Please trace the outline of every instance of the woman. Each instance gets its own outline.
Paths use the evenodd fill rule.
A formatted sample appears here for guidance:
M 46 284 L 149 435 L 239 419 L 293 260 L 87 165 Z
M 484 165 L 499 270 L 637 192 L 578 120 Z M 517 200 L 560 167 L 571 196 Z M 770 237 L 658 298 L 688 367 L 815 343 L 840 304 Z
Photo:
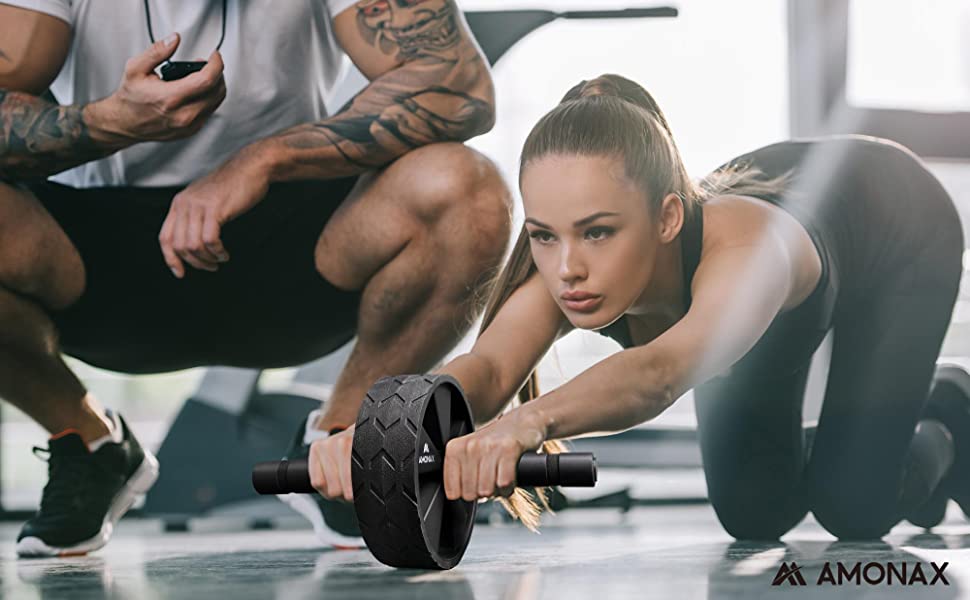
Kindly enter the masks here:
M 962 390 L 970 390 L 970 377 L 962 371 L 929 394 L 936 361 L 957 294 L 962 270 L 963 236 L 956 209 L 940 184 L 907 149 L 887 141 L 856 136 L 774 144 L 731 161 L 696 185 L 689 180 L 665 117 L 649 93 L 626 78 L 608 74 L 578 85 L 532 130 L 521 156 L 520 180 L 526 223 L 487 306 L 480 336 L 472 350 L 439 369 L 462 383 L 477 421 L 488 425 L 448 443 L 444 472 L 446 497 L 470 499 L 513 494 L 516 457 L 529 450 L 557 451 L 559 439 L 621 431 L 654 418 L 688 390 L 694 388 L 701 451 L 711 504 L 727 532 L 739 539 L 776 539 L 797 524 L 810 509 L 828 531 L 842 539 L 881 537 L 903 517 L 928 527 L 941 519 L 948 496 L 970 510 L 970 404 Z M 625 347 L 546 395 L 539 396 L 533 369 L 555 340 L 574 328 L 597 330 Z M 834 344 L 824 403 L 810 454 L 806 452 L 801 420 L 803 396 L 811 357 L 829 328 L 834 328 Z M 325 495 L 351 497 L 351 491 L 316 460 L 315 481 Z M 510 508 L 531 526 L 537 521 L 528 497 L 517 489 Z M 523 404 L 496 419 L 517 392 Z M 338 452 L 335 439 L 319 452 Z

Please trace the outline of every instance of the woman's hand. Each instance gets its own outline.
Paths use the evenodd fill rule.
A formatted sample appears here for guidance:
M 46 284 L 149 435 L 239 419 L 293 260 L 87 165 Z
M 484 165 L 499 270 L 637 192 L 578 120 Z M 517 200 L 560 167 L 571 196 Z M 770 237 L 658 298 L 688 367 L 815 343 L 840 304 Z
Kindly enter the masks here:
M 536 414 L 517 409 L 502 416 L 479 430 L 468 435 L 452 439 L 447 445 L 444 466 L 445 495 L 450 500 L 461 498 L 468 501 L 495 496 L 509 497 L 515 488 L 517 464 L 521 455 L 527 451 L 538 449 L 545 438 L 545 430 Z
M 308 466 L 311 484 L 321 495 L 329 499 L 343 499 L 349 502 L 353 502 L 353 488 L 351 476 L 351 455 L 355 425 L 351 425 L 347 429 L 312 443 L 310 447 Z

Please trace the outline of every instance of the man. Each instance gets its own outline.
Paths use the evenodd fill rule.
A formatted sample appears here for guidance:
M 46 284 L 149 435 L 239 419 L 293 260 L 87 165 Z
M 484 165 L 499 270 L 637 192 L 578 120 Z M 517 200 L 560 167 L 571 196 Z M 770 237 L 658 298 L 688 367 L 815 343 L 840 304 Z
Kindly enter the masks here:
M 0 0 L 0 394 L 51 432 L 48 481 L 38 513 L 26 523 L 17 541 L 20 555 L 83 554 L 107 542 L 114 523 L 157 477 L 157 462 L 138 443 L 119 415 L 103 409 L 61 360 L 61 351 L 100 367 L 136 374 L 216 364 L 252 367 L 290 366 L 325 355 L 357 335 L 357 343 L 327 405 L 310 416 L 291 453 L 311 455 L 311 468 L 320 470 L 331 432 L 351 425 L 367 388 L 381 375 L 428 371 L 461 339 L 478 311 L 476 298 L 503 256 L 510 228 L 509 193 L 492 163 L 460 142 L 489 130 L 494 122 L 494 95 L 487 65 L 453 0 L 318 0 L 308 3 L 149 0 L 145 3 L 102 0 Z M 371 83 L 341 110 L 329 117 L 324 107 L 344 73 L 345 51 Z M 209 55 L 204 68 L 179 79 L 164 82 L 157 74 L 160 64 Z M 308 514 L 321 534 L 327 533 L 320 503 Z M 37 96 L 49 88 L 60 105 Z M 353 522 L 337 529 L 352 536 Z

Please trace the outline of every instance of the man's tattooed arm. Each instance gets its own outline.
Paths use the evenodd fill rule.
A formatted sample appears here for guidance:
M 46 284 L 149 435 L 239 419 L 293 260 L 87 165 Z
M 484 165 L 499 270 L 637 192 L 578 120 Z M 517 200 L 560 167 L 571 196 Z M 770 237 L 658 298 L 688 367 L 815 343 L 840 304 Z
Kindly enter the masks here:
M 453 0 L 363 0 L 339 17 L 337 24 L 338 37 L 356 63 L 373 80 L 341 112 L 323 121 L 297 126 L 259 143 L 273 155 L 270 180 L 324 179 L 355 174 L 385 165 L 414 148 L 437 142 L 466 140 L 489 130 L 494 122 L 494 100 L 492 83 L 486 62 L 471 37 Z
M 0 90 L 0 180 L 15 181 L 40 179 L 80 164 L 106 156 L 127 145 L 118 141 L 94 138 L 85 113 L 89 106 L 60 106 L 26 93 Z

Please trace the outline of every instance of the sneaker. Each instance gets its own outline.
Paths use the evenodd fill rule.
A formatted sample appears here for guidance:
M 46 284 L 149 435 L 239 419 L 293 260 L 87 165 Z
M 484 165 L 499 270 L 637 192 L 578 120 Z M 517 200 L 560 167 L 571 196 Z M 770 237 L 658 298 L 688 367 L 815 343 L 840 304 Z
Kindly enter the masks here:
M 82 555 L 103 547 L 111 536 L 115 524 L 139 496 L 148 491 L 158 477 L 158 461 L 152 454 L 141 447 L 121 417 L 108 410 L 108 417 L 115 423 L 112 438 L 98 441 L 96 450 L 92 452 L 76 431 L 68 430 L 50 438 L 48 448 L 34 448 L 35 455 L 47 454 L 49 478 L 43 492 L 39 511 L 23 525 L 16 546 L 18 556 L 28 557 Z
M 340 549 L 357 549 L 365 547 L 353 505 L 343 500 L 329 500 L 318 494 L 300 494 L 291 493 L 276 496 L 310 522 L 318 539 L 325 545 Z M 301 424 L 288 449 L 285 459 L 307 459 L 310 445 L 304 442 L 307 438 L 307 424 L 315 421 L 320 411 L 313 411 Z M 328 436 L 325 431 L 314 435 L 318 440 Z
M 940 365 L 937 369 L 932 389 L 922 418 L 931 418 L 939 421 L 951 432 L 955 450 L 953 463 L 941 482 L 940 486 L 949 498 L 954 499 L 960 506 L 966 516 L 970 519 L 970 375 L 960 367 L 953 365 Z

